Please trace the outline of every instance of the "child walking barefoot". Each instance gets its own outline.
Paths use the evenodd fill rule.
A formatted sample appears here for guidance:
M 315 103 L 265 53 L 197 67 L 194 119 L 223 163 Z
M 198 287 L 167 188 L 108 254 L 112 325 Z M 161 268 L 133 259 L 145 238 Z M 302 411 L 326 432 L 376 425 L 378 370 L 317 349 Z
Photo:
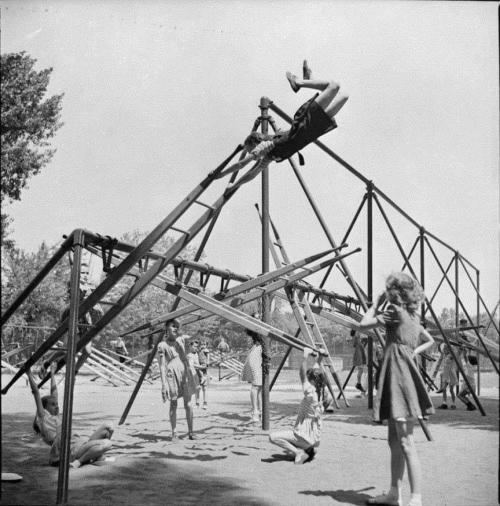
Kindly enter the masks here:
M 183 397 L 188 429 L 188 436 L 190 440 L 194 440 L 195 436 L 193 432 L 193 412 L 192 399 L 196 392 L 198 384 L 197 376 L 194 368 L 190 365 L 185 346 L 189 336 L 178 336 L 180 325 L 179 320 L 170 320 L 165 323 L 166 329 L 163 341 L 159 343 L 158 348 L 160 373 L 162 386 L 162 396 L 163 402 L 170 401 L 169 415 L 172 432 L 172 441 L 177 441 L 177 436 L 176 427 L 178 398 Z
M 443 403 L 438 407 L 441 409 L 448 409 L 447 400 L 447 388 L 449 388 L 451 400 L 451 409 L 456 409 L 455 400 L 455 390 L 459 383 L 458 378 L 458 370 L 450 350 L 447 344 L 443 342 L 442 346 L 443 358 L 443 369 L 441 379 L 442 386 L 437 393 L 442 393 Z
M 401 506 L 402 502 L 401 491 L 403 475 L 407 464 L 411 491 L 411 499 L 407 506 L 421 506 L 421 474 L 420 465 L 413 437 L 413 429 L 417 418 L 433 413 L 434 409 L 423 380 L 414 361 L 415 356 L 432 346 L 434 341 L 431 335 L 421 326 L 416 312 L 424 296 L 420 285 L 411 277 L 402 272 L 392 274 L 387 278 L 385 295 L 389 304 L 383 313 L 377 315 L 377 309 L 385 294 L 380 295 L 376 304 L 371 307 L 361 321 L 360 328 L 368 330 L 385 325 L 386 339 L 384 354 L 377 389 L 377 396 L 374 408 L 374 417 L 376 421 L 388 420 L 388 439 L 391 455 L 391 484 L 389 492 L 367 500 L 369 504 Z
M 55 466 L 59 464 L 60 456 L 62 416 L 59 411 L 57 385 L 55 379 L 55 370 L 58 365 L 54 362 L 50 365 L 51 385 L 51 395 L 41 397 L 30 369 L 27 374 L 37 408 L 36 416 L 33 425 L 34 429 L 51 448 L 49 458 L 49 464 Z M 112 444 L 110 440 L 113 433 L 113 425 L 109 423 L 104 423 L 88 438 L 81 438 L 72 434 L 70 460 L 70 467 L 77 468 L 84 464 L 103 459 L 103 455 L 111 448 Z
M 311 349 L 305 347 L 303 360 L 299 372 L 304 396 L 299 407 L 299 412 L 293 430 L 276 431 L 269 435 L 270 442 L 279 446 L 295 458 L 295 464 L 302 464 L 309 460 L 313 459 L 320 441 L 321 424 L 323 411 L 323 406 L 322 399 L 324 388 L 324 375 L 320 368 L 321 355 L 318 359 L 314 367 L 307 369 L 308 357 L 313 353 Z
M 241 380 L 251 383 L 250 398 L 251 402 L 252 416 L 251 421 L 254 423 L 260 423 L 261 403 L 262 379 L 262 356 L 263 344 L 262 337 L 253 331 L 247 330 L 247 333 L 252 340 L 252 345 L 243 367 Z
M 244 146 L 249 155 L 220 173 L 219 178 L 240 169 L 253 160 L 260 161 L 238 181 L 238 185 L 251 180 L 269 165 L 271 161 L 281 162 L 289 158 L 294 154 L 329 131 L 337 127 L 335 116 L 348 100 L 348 95 L 339 93 L 340 86 L 335 80 L 314 79 L 306 61 L 304 61 L 303 70 L 303 79 L 299 79 L 296 75 L 287 72 L 286 76 L 292 89 L 296 94 L 302 87 L 317 90 L 316 94 L 303 104 L 295 113 L 291 127 L 288 131 L 278 132 L 273 135 L 264 135 L 257 132 L 250 134 L 244 142 Z

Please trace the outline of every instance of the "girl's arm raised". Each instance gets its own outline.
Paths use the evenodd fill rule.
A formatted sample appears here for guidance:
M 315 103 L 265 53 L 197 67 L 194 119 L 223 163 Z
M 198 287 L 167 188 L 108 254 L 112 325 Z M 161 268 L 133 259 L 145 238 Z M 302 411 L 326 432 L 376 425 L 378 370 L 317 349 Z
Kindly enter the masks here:
M 312 349 L 305 347 L 303 353 L 303 360 L 300 367 L 299 372 L 300 379 L 302 384 L 304 385 L 307 381 L 306 373 L 307 369 L 307 365 L 308 357 L 313 353 Z
M 33 396 L 35 400 L 37 410 L 37 414 L 39 418 L 43 418 L 44 416 L 44 410 L 39 391 L 30 369 L 25 373 L 27 374 Z
M 376 317 L 376 312 L 385 295 L 384 292 L 378 296 L 376 303 L 371 306 L 365 314 L 362 319 L 359 325 L 360 330 L 367 330 L 375 328 L 382 325 Z
M 51 385 L 51 394 L 49 394 L 57 399 L 58 399 L 58 391 L 56 382 L 55 378 L 55 374 L 57 369 L 57 364 L 56 362 L 52 362 L 50 367 Z

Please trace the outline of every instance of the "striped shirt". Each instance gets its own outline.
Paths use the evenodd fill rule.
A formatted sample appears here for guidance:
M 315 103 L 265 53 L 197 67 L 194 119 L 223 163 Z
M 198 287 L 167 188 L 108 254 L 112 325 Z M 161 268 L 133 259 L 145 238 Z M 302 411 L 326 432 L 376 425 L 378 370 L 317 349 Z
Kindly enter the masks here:
M 275 146 L 274 142 L 270 140 L 271 141 L 263 141 L 258 144 L 250 153 L 251 156 L 256 159 L 264 157 L 270 153 Z

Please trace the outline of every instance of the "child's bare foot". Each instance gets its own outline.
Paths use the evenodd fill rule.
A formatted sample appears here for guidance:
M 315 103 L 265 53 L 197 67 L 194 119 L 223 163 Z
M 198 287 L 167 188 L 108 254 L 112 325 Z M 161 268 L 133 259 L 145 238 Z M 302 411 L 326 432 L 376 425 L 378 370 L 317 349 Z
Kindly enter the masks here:
M 303 79 L 306 80 L 310 80 L 312 77 L 312 72 L 308 64 L 307 60 L 304 60 L 303 63 Z
M 297 81 L 297 76 L 296 76 L 290 72 L 286 72 L 286 76 L 288 80 L 293 91 L 296 93 L 299 91 L 299 86 L 296 81 Z

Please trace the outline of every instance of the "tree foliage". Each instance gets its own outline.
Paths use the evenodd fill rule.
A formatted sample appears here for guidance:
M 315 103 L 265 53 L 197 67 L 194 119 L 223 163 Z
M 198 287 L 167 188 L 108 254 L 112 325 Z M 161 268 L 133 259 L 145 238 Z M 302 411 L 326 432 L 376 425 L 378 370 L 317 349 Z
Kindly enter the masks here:
M 70 267 L 66 259 L 62 259 L 33 292 L 29 296 L 8 322 L 9 325 L 22 325 L 54 327 L 59 321 L 61 312 L 66 304 L 67 285 L 70 275 Z M 23 290 L 54 254 L 56 248 L 42 243 L 37 252 L 29 253 L 15 247 L 4 250 L 2 257 L 2 292 L 1 297 L 2 313 L 6 310 L 19 294 Z
M 48 141 L 62 125 L 60 121 L 62 94 L 45 98 L 52 68 L 45 69 L 38 71 L 34 69 L 36 61 L 24 52 L 1 55 L 1 190 L 1 204 L 20 199 L 21 191 L 26 185 L 29 178 L 37 174 L 53 157 L 55 150 L 50 148 Z M 6 214 L 1 214 L 1 229 L 2 245 L 7 235 L 7 228 L 10 220 Z

